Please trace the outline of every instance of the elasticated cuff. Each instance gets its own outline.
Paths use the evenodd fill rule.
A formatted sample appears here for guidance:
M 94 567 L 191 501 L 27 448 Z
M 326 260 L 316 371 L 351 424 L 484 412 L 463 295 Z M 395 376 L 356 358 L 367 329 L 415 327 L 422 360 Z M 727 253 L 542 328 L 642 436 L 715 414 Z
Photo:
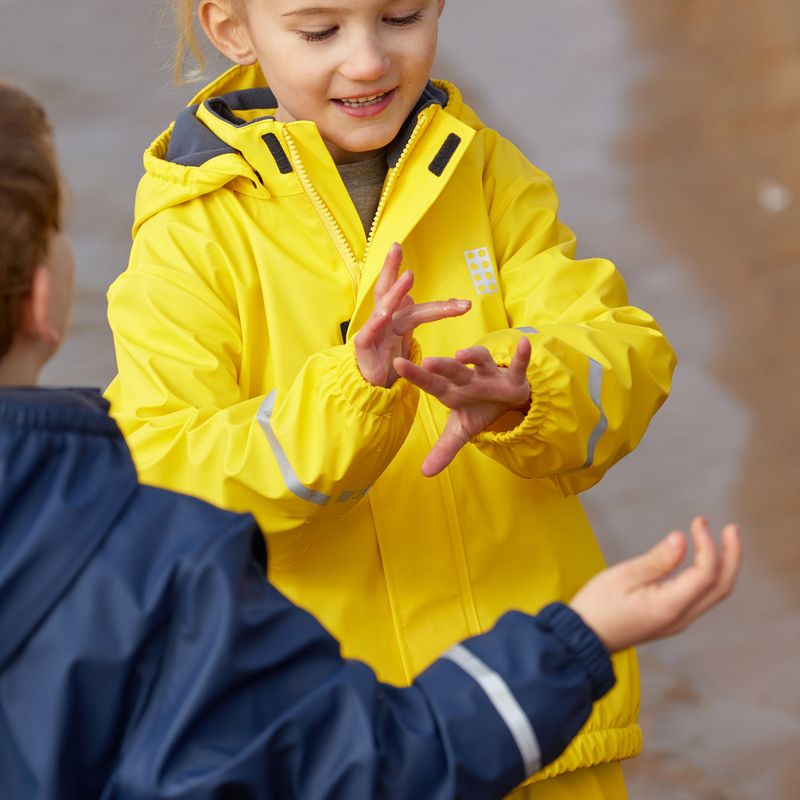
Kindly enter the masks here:
M 562 603 L 553 603 L 544 607 L 537 615 L 538 621 L 562 641 L 574 654 L 586 671 L 591 683 L 595 701 L 606 694 L 613 686 L 616 681 L 610 657 L 602 642 L 596 634 L 573 609 Z
M 470 440 L 474 443 L 512 445 L 517 442 L 531 438 L 543 438 L 544 431 L 550 424 L 548 420 L 549 412 L 552 405 L 548 389 L 548 383 L 545 368 L 535 351 L 527 368 L 527 375 L 531 393 L 531 399 L 530 406 L 525 416 L 516 427 L 506 431 L 484 431 L 477 434 Z M 498 360 L 498 356 L 494 355 L 495 361 L 499 366 L 508 366 L 510 359 L 505 360 Z
M 352 407 L 362 412 L 380 416 L 388 415 L 400 404 L 412 398 L 416 398 L 419 390 L 412 384 L 399 377 L 390 388 L 376 386 L 366 381 L 359 370 L 354 346 L 349 345 L 350 351 L 349 356 L 343 359 L 338 369 L 337 384 L 343 396 Z M 413 338 L 408 359 L 418 365 L 422 361 L 421 349 L 417 341 Z

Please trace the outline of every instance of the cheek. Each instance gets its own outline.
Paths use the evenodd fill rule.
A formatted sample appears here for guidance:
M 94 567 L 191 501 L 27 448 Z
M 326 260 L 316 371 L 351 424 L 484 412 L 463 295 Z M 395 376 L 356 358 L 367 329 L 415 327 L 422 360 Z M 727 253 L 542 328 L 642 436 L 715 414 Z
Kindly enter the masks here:
M 413 48 L 408 48 L 403 51 L 402 56 L 405 62 L 408 71 L 413 72 L 419 76 L 425 75 L 426 78 L 429 74 L 436 54 L 437 46 L 435 37 L 426 36 L 417 42 Z
M 72 313 L 75 290 L 75 259 L 71 245 L 64 240 L 59 249 L 58 260 L 52 265 L 54 281 L 53 304 L 54 304 L 53 315 L 54 322 L 60 336 L 65 335 Z
M 70 267 L 71 267 L 70 275 L 69 292 L 70 302 L 74 301 L 75 293 L 76 271 L 75 261 L 73 256 Z
M 61 268 L 60 283 L 60 298 L 62 306 L 67 309 L 70 308 L 74 299 L 75 285 L 75 262 L 71 247 L 66 254 Z
M 326 76 L 316 69 L 310 68 L 307 63 L 297 62 L 299 66 L 291 71 L 279 71 L 270 76 L 266 70 L 262 69 L 269 84 L 281 105 L 287 107 L 296 106 L 310 102 L 318 98 L 327 89 L 327 81 Z
M 438 39 L 435 32 L 433 35 L 429 37 L 425 44 L 425 57 L 429 70 L 436 56 Z

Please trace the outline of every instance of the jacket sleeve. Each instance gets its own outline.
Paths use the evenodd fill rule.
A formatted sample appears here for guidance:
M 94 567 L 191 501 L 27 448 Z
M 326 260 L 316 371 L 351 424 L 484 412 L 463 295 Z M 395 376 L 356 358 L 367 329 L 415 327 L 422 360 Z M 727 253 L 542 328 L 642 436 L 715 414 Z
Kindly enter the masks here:
M 550 605 L 536 618 L 515 612 L 504 616 L 493 630 L 456 647 L 421 674 L 411 687 L 396 688 L 378 682 L 371 670 L 359 662 L 341 659 L 337 644 L 310 615 L 293 605 L 263 579 L 263 567 L 250 557 L 240 537 L 217 537 L 211 551 L 182 569 L 174 597 L 167 647 L 155 685 L 127 743 L 108 796 L 128 800 L 158 797 L 199 800 L 236 794 L 253 798 L 406 798 L 410 800 L 502 797 L 529 774 L 558 755 L 587 719 L 593 703 L 614 683 L 610 660 L 596 637 L 567 606 Z
M 511 430 L 481 433 L 474 441 L 482 451 L 523 477 L 553 476 L 565 492 L 577 492 L 596 483 L 610 467 L 637 445 L 652 417 L 667 397 L 676 360 L 672 348 L 651 315 L 629 304 L 625 284 L 613 264 L 603 259 L 575 259 L 576 241 L 572 231 L 558 220 L 558 199 L 549 177 L 530 164 L 511 144 L 491 132 L 487 146 L 488 155 L 484 183 L 509 329 L 494 332 L 477 343 L 488 347 L 498 364 L 508 365 L 520 336 L 531 338 L 532 356 L 528 375 L 533 399 L 527 416 Z
M 401 379 L 390 389 L 372 386 L 360 376 L 352 343 L 326 348 L 310 356 L 288 385 L 277 384 L 269 394 L 250 396 L 244 364 L 259 363 L 258 355 L 244 360 L 243 347 L 263 351 L 263 370 L 270 371 L 269 342 L 250 333 L 244 338 L 236 300 L 245 287 L 233 284 L 235 268 L 223 247 L 210 240 L 197 245 L 198 230 L 186 231 L 165 219 L 166 211 L 147 222 L 136 237 L 129 268 L 109 289 L 109 322 L 114 336 L 118 374 L 106 392 L 113 414 L 125 434 L 143 482 L 192 494 L 231 510 L 253 511 L 266 534 L 275 534 L 275 554 L 293 553 L 301 541 L 304 522 L 340 515 L 365 494 L 401 446 L 414 419 L 418 398 L 417 389 Z M 191 255 L 183 250 L 188 239 L 194 242 Z

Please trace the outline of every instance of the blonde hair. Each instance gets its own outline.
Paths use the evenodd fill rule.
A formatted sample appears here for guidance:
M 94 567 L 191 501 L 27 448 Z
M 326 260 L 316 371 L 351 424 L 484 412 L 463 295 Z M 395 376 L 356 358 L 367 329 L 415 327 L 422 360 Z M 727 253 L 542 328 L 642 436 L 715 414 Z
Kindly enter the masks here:
M 173 73 L 175 82 L 179 84 L 189 83 L 202 77 L 206 64 L 206 58 L 198 32 L 198 23 L 196 17 L 196 8 L 197 0 L 171 0 L 172 13 L 177 36 Z M 240 13 L 244 0 L 225 0 L 230 4 L 231 13 L 235 15 Z
M 205 57 L 198 40 L 195 25 L 195 0 L 172 0 L 172 6 L 175 26 L 177 36 L 173 75 L 176 83 L 185 83 L 189 81 L 192 73 L 201 73 L 205 66 Z M 190 73 L 187 69 L 187 63 L 191 58 L 195 63 Z

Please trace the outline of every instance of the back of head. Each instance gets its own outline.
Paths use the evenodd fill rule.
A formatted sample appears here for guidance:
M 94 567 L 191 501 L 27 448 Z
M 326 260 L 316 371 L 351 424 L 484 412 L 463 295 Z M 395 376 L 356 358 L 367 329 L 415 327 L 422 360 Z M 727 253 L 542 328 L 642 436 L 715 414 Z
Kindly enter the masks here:
M 44 110 L 37 102 L 16 86 L 0 81 L 0 359 L 7 353 L 18 329 L 23 298 L 28 294 L 35 269 L 45 261 L 52 236 L 61 226 L 61 182 L 52 140 L 51 128 Z

